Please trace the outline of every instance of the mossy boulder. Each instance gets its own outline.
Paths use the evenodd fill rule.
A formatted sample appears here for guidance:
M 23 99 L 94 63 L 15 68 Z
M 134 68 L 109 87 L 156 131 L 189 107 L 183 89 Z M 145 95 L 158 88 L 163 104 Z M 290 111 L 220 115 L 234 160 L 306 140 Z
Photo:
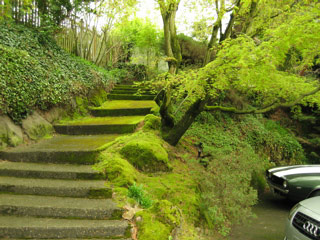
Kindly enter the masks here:
M 153 141 L 153 139 L 148 140 L 146 139 L 140 140 L 139 137 L 128 142 L 120 151 L 120 152 L 133 166 L 142 171 L 148 172 L 167 171 L 171 170 L 171 166 L 170 166 L 168 158 L 168 154 L 164 148 L 157 141 Z
M 14 147 L 18 145 L 23 142 L 23 134 L 21 128 L 13 123 L 13 122 L 9 117 L 5 116 L 0 116 L 0 150 L 3 149 L 8 146 Z
M 38 140 L 45 137 L 52 135 L 53 131 L 54 131 L 53 126 L 36 112 L 32 113 L 34 114 L 28 116 L 26 119 L 22 120 L 22 126 L 29 138 L 33 140 Z
M 144 119 L 144 124 L 143 129 L 144 131 L 153 130 L 159 130 L 161 125 L 161 118 L 156 116 L 152 114 L 148 114 Z
M 137 172 L 135 168 L 126 160 L 122 158 L 119 154 L 115 154 L 107 152 L 101 152 L 98 158 L 99 163 L 94 166 L 94 169 L 104 173 L 107 179 L 112 182 L 115 186 L 120 187 L 127 187 L 131 185 L 136 181 L 137 177 Z

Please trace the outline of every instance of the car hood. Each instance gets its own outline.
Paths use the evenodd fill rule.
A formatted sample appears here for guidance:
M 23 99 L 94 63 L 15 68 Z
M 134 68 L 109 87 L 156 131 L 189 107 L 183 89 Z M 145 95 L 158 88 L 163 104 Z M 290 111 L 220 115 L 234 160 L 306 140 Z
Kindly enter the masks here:
M 294 165 L 292 166 L 278 167 L 270 169 L 269 172 L 270 172 L 278 177 L 283 177 L 287 178 L 287 177 L 295 175 L 295 176 L 300 175 L 315 175 L 320 176 L 320 165 Z
M 315 197 L 309 198 L 300 202 L 299 204 L 305 208 L 309 209 L 310 211 L 315 212 L 315 213 L 320 215 L 320 195 L 319 197 Z

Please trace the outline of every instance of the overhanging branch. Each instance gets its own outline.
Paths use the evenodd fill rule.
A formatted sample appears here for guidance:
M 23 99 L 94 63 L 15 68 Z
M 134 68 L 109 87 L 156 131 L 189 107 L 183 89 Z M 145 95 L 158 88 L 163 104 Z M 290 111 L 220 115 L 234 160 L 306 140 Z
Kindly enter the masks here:
M 288 108 L 292 107 L 297 104 L 304 98 L 308 96 L 312 95 L 320 91 L 320 86 L 315 89 L 307 93 L 303 94 L 294 101 L 286 103 L 275 103 L 266 107 L 258 109 L 254 108 L 255 109 L 241 110 L 234 107 L 214 106 L 208 106 L 204 109 L 207 111 L 220 111 L 233 113 L 238 114 L 261 114 L 269 112 L 274 110 L 278 108 Z

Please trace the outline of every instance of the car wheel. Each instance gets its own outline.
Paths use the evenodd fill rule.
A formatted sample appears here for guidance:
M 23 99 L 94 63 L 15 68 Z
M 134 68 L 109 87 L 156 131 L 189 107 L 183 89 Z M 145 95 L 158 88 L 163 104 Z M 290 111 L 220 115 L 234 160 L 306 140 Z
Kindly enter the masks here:
M 320 190 L 317 190 L 313 192 L 309 195 L 309 198 L 313 197 L 320 196 Z

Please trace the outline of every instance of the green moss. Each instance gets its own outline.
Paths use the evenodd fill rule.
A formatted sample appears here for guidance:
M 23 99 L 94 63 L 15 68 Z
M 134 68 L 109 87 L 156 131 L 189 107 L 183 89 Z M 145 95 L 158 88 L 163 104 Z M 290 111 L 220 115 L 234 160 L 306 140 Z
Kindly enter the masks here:
M 97 199 L 104 198 L 112 198 L 112 190 L 108 188 L 103 188 L 105 189 L 90 189 L 89 194 L 88 192 L 88 197 L 91 198 Z
M 91 94 L 89 95 L 88 100 L 89 105 L 97 107 L 101 106 L 107 99 L 107 94 L 105 90 L 101 88 L 95 91 Z
M 113 109 L 130 108 L 152 108 L 157 106 L 155 102 L 150 100 L 138 100 L 140 101 L 134 100 L 114 100 L 110 101 L 107 101 L 102 104 L 101 107 L 94 109 Z
M 127 161 L 122 158 L 117 154 L 115 154 L 108 152 L 104 152 L 102 153 L 101 153 L 98 159 L 99 163 L 94 166 L 95 169 L 105 174 L 107 179 L 113 183 L 114 185 L 119 187 L 132 185 L 136 180 L 137 178 L 137 173 L 133 166 Z
M 94 117 L 96 118 L 90 117 L 84 117 L 72 120 L 68 119 L 65 119 L 59 122 L 59 124 L 64 125 L 91 125 L 118 124 L 137 124 L 141 121 L 142 121 L 144 117 L 142 116 L 125 116 L 121 117 Z
M 147 151 L 165 151 L 166 160 L 168 159 L 168 155 L 167 151 L 171 151 L 170 155 L 173 159 L 170 163 L 171 172 L 159 172 L 146 174 L 142 172 L 134 171 L 136 177 L 135 181 L 138 186 L 142 184 L 145 192 L 154 202 L 152 207 L 136 214 L 136 216 L 141 216 L 142 220 L 137 222 L 138 228 L 138 240 L 163 239 L 167 240 L 174 229 L 179 229 L 179 239 L 183 240 L 200 239 L 195 229 L 194 224 L 199 221 L 200 214 L 199 207 L 199 202 L 200 196 L 197 188 L 198 184 L 194 179 L 192 175 L 193 173 L 190 167 L 185 161 L 181 161 L 174 158 L 173 148 L 171 148 L 157 135 L 157 131 L 140 131 L 130 135 L 122 136 L 100 148 L 103 149 L 103 154 L 107 154 L 103 159 L 108 160 L 110 156 L 119 156 L 119 153 L 123 152 L 127 145 L 132 146 L 138 143 L 135 151 L 130 147 L 129 151 L 135 157 L 140 155 L 140 152 L 145 151 L 145 147 L 142 151 L 139 147 L 148 145 Z M 118 186 L 126 184 L 118 184 L 118 178 L 108 181 L 108 186 L 114 186 L 113 190 L 115 199 L 118 205 L 122 207 L 129 204 L 133 206 L 136 205 L 136 201 L 128 197 L 128 189 Z M 109 165 L 99 165 L 104 172 L 108 171 Z M 122 178 L 126 179 L 134 174 L 124 172 Z M 152 161 L 156 163 L 156 169 L 159 170 L 159 162 Z M 149 144 L 145 143 L 150 143 L 154 148 L 149 149 Z M 118 170 L 126 172 L 128 168 Z M 120 161 L 127 161 L 122 157 Z M 114 164 L 110 162 L 110 168 Z M 130 182 L 131 178 L 125 182 Z
M 46 139 L 51 138 L 53 132 L 53 128 L 52 125 L 48 124 L 40 124 L 38 125 L 34 125 L 33 128 L 28 129 L 28 131 L 27 133 L 30 138 L 30 139 L 34 140 L 38 140 L 44 138 Z
M 196 222 L 199 218 L 199 196 L 197 187 L 198 185 L 194 180 L 192 176 L 189 167 L 185 164 L 178 161 L 173 163 L 173 172 L 169 173 L 158 174 L 155 176 L 149 176 L 143 175 L 139 176 L 138 182 L 143 183 L 145 190 L 150 194 L 153 199 L 164 200 L 168 200 L 180 209 L 184 215 L 188 216 L 188 222 Z
M 168 239 L 170 235 L 172 230 L 172 226 L 167 225 L 156 218 L 156 215 L 150 210 L 146 210 L 137 213 L 136 216 L 140 216 L 142 219 L 141 221 L 137 222 L 138 230 L 139 228 L 138 235 L 138 239 L 141 240 L 151 240 L 149 239 L 156 240 L 166 240 Z
M 178 208 L 172 204 L 172 203 L 167 200 L 160 200 L 154 204 L 151 210 L 152 211 L 157 214 L 157 218 L 160 219 L 161 222 L 169 225 L 173 227 L 176 227 L 180 225 L 180 221 L 181 215 Z
M 158 116 L 161 114 L 159 114 L 160 108 L 158 105 L 154 107 L 151 109 L 151 114 Z
M 88 99 L 77 96 L 75 99 L 77 105 L 77 109 L 81 115 L 86 115 L 88 112 Z
M 161 125 L 161 118 L 156 116 L 152 114 L 148 114 L 144 119 L 144 124 L 143 129 L 144 131 L 153 130 L 159 130 Z
M 171 168 L 170 163 L 169 165 L 168 155 L 165 149 L 158 143 L 154 142 L 150 139 L 149 141 L 137 139 L 133 139 L 124 146 L 119 152 L 133 165 L 138 169 L 146 172 L 169 171 Z

